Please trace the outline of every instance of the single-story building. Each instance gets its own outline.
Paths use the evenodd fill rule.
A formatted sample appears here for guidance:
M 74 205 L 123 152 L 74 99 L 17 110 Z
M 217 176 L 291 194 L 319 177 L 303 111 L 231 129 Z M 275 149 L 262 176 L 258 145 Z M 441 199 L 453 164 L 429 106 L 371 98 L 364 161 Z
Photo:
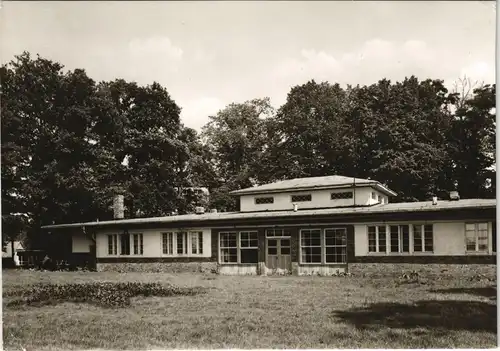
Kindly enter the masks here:
M 496 199 L 460 199 L 456 192 L 450 193 L 450 198 L 421 202 L 391 203 L 390 199 L 398 194 L 376 180 L 334 176 L 286 180 L 231 192 L 240 199 L 240 212 L 219 213 L 215 210 L 206 212 L 201 207 L 193 214 L 148 218 L 142 218 L 50 225 L 42 227 L 48 231 L 64 231 L 71 235 L 73 254 L 86 255 L 96 262 L 97 270 L 138 271 L 212 271 L 222 274 L 265 274 L 280 273 L 329 275 L 348 271 L 351 264 L 402 263 L 483 263 L 496 264 Z

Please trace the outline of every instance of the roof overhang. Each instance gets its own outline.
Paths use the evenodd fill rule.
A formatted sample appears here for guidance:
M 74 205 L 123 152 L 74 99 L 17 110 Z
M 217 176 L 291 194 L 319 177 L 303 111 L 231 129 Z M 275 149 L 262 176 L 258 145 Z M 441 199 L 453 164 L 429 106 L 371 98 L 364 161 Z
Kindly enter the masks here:
M 252 195 L 273 194 L 280 193 L 303 192 L 303 191 L 339 189 L 355 188 L 368 187 L 372 187 L 389 196 L 397 196 L 397 193 L 384 186 L 381 183 L 374 181 L 370 182 L 355 183 L 349 183 L 337 185 L 307 186 L 309 187 L 298 187 L 282 189 L 271 189 L 267 190 L 263 189 L 261 190 L 256 187 L 255 189 L 251 188 L 242 189 L 229 192 L 231 193 L 229 194 L 235 196 Z

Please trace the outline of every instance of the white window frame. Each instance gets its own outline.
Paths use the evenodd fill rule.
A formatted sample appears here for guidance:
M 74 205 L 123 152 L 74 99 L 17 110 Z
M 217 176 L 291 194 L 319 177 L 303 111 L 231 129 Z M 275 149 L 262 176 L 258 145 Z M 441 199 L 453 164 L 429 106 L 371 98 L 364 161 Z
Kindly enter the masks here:
M 434 225 L 432 224 L 423 224 L 419 223 L 417 224 L 412 224 L 411 227 L 411 238 L 413 250 L 412 253 L 416 254 L 429 253 L 433 253 L 434 251 Z M 432 234 L 432 250 L 427 250 L 426 247 L 427 241 L 425 237 L 425 227 L 428 227 L 426 226 L 431 226 Z M 421 251 L 416 251 L 415 248 L 415 243 L 416 233 L 415 228 L 417 227 L 421 228 L 420 229 L 420 237 L 422 249 Z
M 203 231 L 190 231 L 189 234 L 189 250 L 191 251 L 188 253 L 194 256 L 199 256 L 203 255 Z
M 136 256 L 140 256 L 144 254 L 144 247 L 143 234 L 141 233 L 133 233 L 131 234 L 132 238 L 131 242 L 132 248 L 132 255 Z
M 345 228 L 326 228 L 322 231 L 323 239 L 323 245 L 322 249 L 323 253 L 322 258 L 323 262 L 322 263 L 326 265 L 335 264 L 333 265 L 340 264 L 347 264 L 347 229 Z M 326 240 L 326 235 L 327 231 L 342 231 L 345 236 L 345 244 L 340 245 L 336 244 L 332 245 L 327 245 Z M 339 247 L 344 249 L 344 254 L 340 256 L 343 257 L 345 261 L 341 262 L 327 262 L 326 259 L 327 255 L 326 252 L 327 247 L 333 247 L 337 248 Z
M 289 230 L 288 229 L 276 228 L 270 228 L 265 230 L 266 236 L 266 238 L 291 238 L 291 235 Z M 281 232 L 281 235 L 276 235 L 275 236 L 276 232 Z M 274 235 L 269 235 L 272 234 Z
M 118 234 L 119 239 L 119 243 L 118 250 L 119 248 L 118 255 L 119 256 L 131 256 L 132 249 L 131 248 L 132 242 L 130 233 L 127 232 L 125 233 Z M 123 246 L 122 243 L 122 239 L 125 237 L 129 238 L 128 239 L 128 253 L 122 253 Z
M 219 264 L 228 265 L 235 265 L 239 264 L 240 260 L 239 255 L 239 248 L 240 244 L 239 239 L 239 233 L 236 231 L 225 231 L 223 232 L 219 232 L 218 236 L 218 240 L 219 260 L 218 258 Z M 236 262 L 223 262 L 222 258 L 223 256 L 222 254 L 223 250 L 230 250 L 232 249 L 236 249 Z M 234 234 L 235 238 L 236 246 L 222 246 L 221 243 L 221 236 L 226 234 Z
M 389 247 L 387 243 L 388 239 L 388 226 L 386 225 L 380 225 L 374 224 L 372 225 L 367 225 L 367 229 L 366 234 L 367 232 L 368 252 L 370 254 L 387 254 L 389 250 Z M 370 251 L 370 237 L 369 228 L 374 226 L 375 230 L 375 251 Z M 385 228 L 385 237 L 384 241 L 385 251 L 380 251 L 380 242 L 381 244 L 380 235 L 380 228 Z
M 290 195 L 290 199 L 292 203 L 299 202 L 297 203 L 308 202 L 312 202 L 312 193 L 305 193 L 301 194 L 292 194 Z M 295 200 L 294 202 L 293 197 L 296 196 L 308 196 L 309 198 L 309 200 Z
M 257 262 L 247 262 L 245 263 L 241 262 L 241 256 L 242 258 L 241 251 L 244 250 L 257 250 L 257 256 L 258 254 L 258 248 L 259 250 L 258 244 L 259 240 L 258 239 L 258 231 L 253 230 L 251 231 L 240 231 L 238 234 L 239 244 L 238 255 L 238 264 L 255 264 L 259 263 L 257 258 Z M 242 244 L 243 240 L 242 238 L 242 234 L 253 235 L 255 235 L 255 239 L 251 239 L 250 236 L 247 240 L 248 242 L 256 240 L 257 242 L 256 246 L 243 246 Z
M 323 265 L 324 260 L 323 257 L 324 252 L 323 247 L 324 241 L 324 237 L 322 234 L 322 230 L 319 228 L 310 228 L 305 229 L 300 229 L 299 232 L 299 262 L 300 264 L 309 265 Z M 319 231 L 320 239 L 320 245 L 318 246 L 308 246 L 302 245 L 302 238 L 303 232 L 307 232 L 306 231 L 312 232 L 313 231 Z M 311 248 L 314 247 L 320 247 L 320 262 L 304 262 L 303 259 L 303 254 L 302 249 L 305 248 Z
M 176 231 L 175 238 L 175 252 L 176 256 L 185 256 L 189 255 L 188 252 L 189 245 L 188 240 L 188 232 L 187 230 L 184 230 L 180 231 Z M 179 242 L 181 242 L 182 246 L 182 251 L 183 252 L 179 253 Z M 179 236 L 181 236 L 183 240 L 179 241 L 179 240 Z
M 162 232 L 161 235 L 161 239 L 162 255 L 174 256 L 174 248 L 177 248 L 174 244 L 174 238 L 176 233 L 171 231 L 172 232 Z
M 108 234 L 107 237 L 108 242 L 107 251 L 107 255 L 110 256 L 117 256 L 118 254 L 118 235 L 116 234 Z M 109 252 L 110 246 L 110 240 L 111 242 L 112 253 Z
M 493 247 L 490 243 L 489 222 L 465 222 L 465 250 L 466 254 L 488 254 L 490 251 L 490 247 Z M 486 250 L 479 250 L 479 231 L 486 231 Z M 467 245 L 467 236 L 468 232 L 474 232 L 475 250 L 468 250 Z M 474 225 L 474 230 L 468 230 L 466 227 L 471 225 Z M 480 225 L 486 225 L 486 229 L 479 229 Z
M 398 255 L 407 255 L 412 253 L 412 240 L 411 230 L 412 226 L 409 222 L 408 224 L 389 224 L 388 226 L 389 232 L 388 230 L 389 240 L 389 248 L 388 250 L 389 254 Z M 392 251 L 392 236 L 391 227 L 392 227 L 397 225 L 398 229 L 398 251 L 396 252 Z M 403 240 L 404 242 L 402 226 L 407 226 L 408 228 L 408 251 L 402 251 L 403 249 Z

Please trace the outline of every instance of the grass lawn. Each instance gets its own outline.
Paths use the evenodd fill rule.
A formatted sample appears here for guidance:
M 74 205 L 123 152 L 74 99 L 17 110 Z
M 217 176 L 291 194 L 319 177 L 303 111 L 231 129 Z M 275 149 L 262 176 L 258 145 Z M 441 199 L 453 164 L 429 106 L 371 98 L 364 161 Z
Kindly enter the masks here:
M 294 348 L 486 348 L 496 347 L 496 283 L 494 269 L 488 279 L 480 277 L 472 270 L 456 273 L 427 273 L 416 282 L 401 281 L 398 276 L 308 277 L 231 277 L 218 275 L 63 272 L 3 271 L 3 332 L 4 350 L 87 349 L 147 349 Z M 134 297 L 131 306 L 124 308 L 105 308 L 83 303 L 64 303 L 42 307 L 26 306 L 6 306 L 13 297 L 6 297 L 6 293 L 40 282 L 68 283 L 102 281 L 120 282 L 130 281 L 171 283 L 183 287 L 208 287 L 208 293 L 192 296 L 158 297 Z

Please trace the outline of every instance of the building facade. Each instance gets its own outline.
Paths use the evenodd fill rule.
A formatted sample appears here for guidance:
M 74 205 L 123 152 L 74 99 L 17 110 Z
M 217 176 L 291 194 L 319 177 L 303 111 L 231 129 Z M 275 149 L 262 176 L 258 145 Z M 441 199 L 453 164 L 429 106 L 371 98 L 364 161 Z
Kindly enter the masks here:
M 289 180 L 236 191 L 232 194 L 240 198 L 240 211 L 227 213 L 203 213 L 172 216 L 44 226 L 47 231 L 64 231 L 72 237 L 72 250 L 75 255 L 87 255 L 96 262 L 97 270 L 136 271 L 209 271 L 221 274 L 262 274 L 331 275 L 349 271 L 350 266 L 381 263 L 447 263 L 496 263 L 496 199 L 472 199 L 460 200 L 453 196 L 449 200 L 403 203 L 391 203 L 389 199 L 397 194 L 377 181 L 336 176 Z

